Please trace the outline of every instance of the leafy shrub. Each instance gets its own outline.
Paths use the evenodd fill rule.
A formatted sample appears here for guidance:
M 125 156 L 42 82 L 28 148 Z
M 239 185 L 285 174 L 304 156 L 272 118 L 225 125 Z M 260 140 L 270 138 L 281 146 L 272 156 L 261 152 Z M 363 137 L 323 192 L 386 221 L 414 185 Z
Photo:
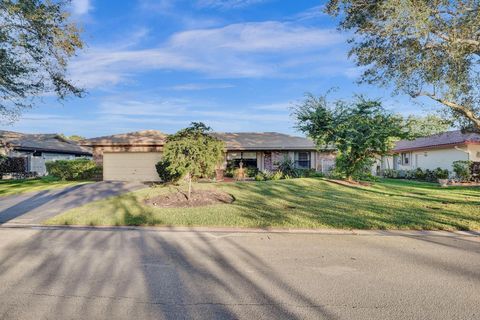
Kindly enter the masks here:
M 399 178 L 399 174 L 398 170 L 392 169 L 384 169 L 383 172 L 383 176 L 386 178 Z
M 9 157 L 1 156 L 0 161 L 0 174 L 5 173 L 22 173 L 26 171 L 26 158 L 20 157 Z
M 172 173 L 168 168 L 170 165 L 170 161 L 169 163 L 168 159 L 162 158 L 156 165 L 156 170 L 160 178 L 164 183 L 175 182 L 179 181 L 182 177 L 180 173 Z
M 246 169 L 246 173 L 247 177 L 255 177 L 258 173 L 259 172 L 258 168 L 254 167 L 247 167 Z
M 278 171 L 282 173 L 283 175 L 293 177 L 297 177 L 299 172 L 298 171 L 295 167 L 295 165 L 294 161 L 293 161 L 287 157 L 286 157 L 279 163 L 278 167 Z
M 102 173 L 102 167 L 96 164 L 94 161 L 86 159 L 77 159 L 75 160 L 62 160 L 52 161 L 46 162 L 46 167 L 49 175 L 57 178 L 61 180 L 92 180 L 100 178 Z
M 436 179 L 448 179 L 449 175 L 449 171 L 447 169 L 443 169 L 439 167 L 434 170 L 434 175 Z
M 263 173 L 259 172 L 255 175 L 254 179 L 255 177 L 255 181 L 265 181 L 266 179 L 265 180 L 265 175 Z
M 416 180 L 425 180 L 426 176 L 426 173 L 420 168 L 416 168 L 418 169 L 414 170 L 414 176 Z
M 275 171 L 271 177 L 271 180 L 282 180 L 280 179 L 284 178 L 284 174 L 280 171 L 276 171 L 276 173 Z
M 454 161 L 453 164 L 453 171 L 455 172 L 456 176 L 459 180 L 464 182 L 469 181 L 470 181 L 472 177 L 472 173 L 471 169 L 472 161 Z

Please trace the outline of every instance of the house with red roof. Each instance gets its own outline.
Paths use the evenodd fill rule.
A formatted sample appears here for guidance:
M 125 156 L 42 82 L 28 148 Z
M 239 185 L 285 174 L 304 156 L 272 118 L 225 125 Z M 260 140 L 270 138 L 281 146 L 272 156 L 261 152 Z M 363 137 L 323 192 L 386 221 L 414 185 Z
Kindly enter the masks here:
M 418 168 L 432 170 L 438 168 L 447 169 L 451 172 L 453 170 L 452 166 L 454 161 L 463 160 L 467 161 L 480 162 L 480 134 L 456 130 L 419 138 L 412 140 L 404 140 L 398 141 L 392 151 L 393 156 L 389 157 L 385 157 L 380 165 L 382 169 L 410 170 Z

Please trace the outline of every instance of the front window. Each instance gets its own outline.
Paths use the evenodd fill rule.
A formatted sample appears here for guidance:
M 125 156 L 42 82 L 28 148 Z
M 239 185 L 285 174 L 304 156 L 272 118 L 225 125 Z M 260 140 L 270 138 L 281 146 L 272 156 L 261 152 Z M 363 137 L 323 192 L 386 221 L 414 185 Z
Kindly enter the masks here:
M 295 164 L 296 168 L 303 169 L 307 169 L 311 168 L 311 163 L 310 152 L 295 152 Z
M 409 165 L 410 163 L 410 154 L 408 153 L 402 153 L 401 156 L 401 161 L 402 165 Z
M 257 159 L 256 152 L 228 152 L 227 155 L 227 163 L 228 167 L 234 168 L 238 168 L 240 166 L 240 162 L 244 163 L 243 164 L 243 167 L 251 167 L 256 168 L 257 166 Z

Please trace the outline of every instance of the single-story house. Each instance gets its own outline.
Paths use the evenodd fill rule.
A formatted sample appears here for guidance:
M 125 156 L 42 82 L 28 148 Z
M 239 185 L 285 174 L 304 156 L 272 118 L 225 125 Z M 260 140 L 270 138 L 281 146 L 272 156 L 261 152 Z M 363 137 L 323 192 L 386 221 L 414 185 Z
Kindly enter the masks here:
M 313 141 L 303 137 L 298 137 L 274 132 L 254 133 L 240 132 L 242 133 L 212 133 L 212 135 L 225 142 L 226 148 L 224 168 L 228 165 L 238 165 L 241 161 L 245 167 L 252 166 L 262 170 L 275 170 L 280 162 L 286 157 L 294 161 L 297 168 L 309 168 L 321 171 L 327 171 L 334 163 L 334 152 L 330 149 L 318 151 Z M 104 180 L 137 181 L 158 181 L 159 178 L 154 165 L 160 160 L 167 135 L 159 131 L 153 130 L 135 132 L 101 137 L 84 140 L 80 144 L 92 148 L 94 161 L 103 165 Z
M 447 169 L 451 172 L 453 170 L 452 165 L 454 161 L 463 160 L 476 162 L 480 162 L 480 134 L 476 133 L 464 133 L 460 130 L 456 130 L 419 138 L 412 140 L 404 140 L 398 141 L 392 151 L 393 156 L 382 158 L 381 169 L 410 170 L 418 168 L 432 170 L 438 168 Z
M 47 174 L 45 162 L 57 160 L 70 160 L 81 157 L 85 157 L 90 158 L 92 154 L 88 148 L 78 145 L 75 141 L 68 140 L 57 134 L 28 134 L 16 132 L 0 130 L 0 155 L 11 157 L 22 157 L 27 158 L 25 172 L 35 172 L 39 175 L 43 175 Z

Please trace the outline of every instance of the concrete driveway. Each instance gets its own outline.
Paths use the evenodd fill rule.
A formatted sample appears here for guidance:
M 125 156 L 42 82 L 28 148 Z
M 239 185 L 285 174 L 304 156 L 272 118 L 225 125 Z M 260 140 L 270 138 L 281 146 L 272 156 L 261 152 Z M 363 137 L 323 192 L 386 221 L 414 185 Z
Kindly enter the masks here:
M 98 182 L 94 183 L 74 186 L 62 189 L 46 190 L 4 197 L 0 197 L 0 224 L 6 223 L 13 224 L 37 224 L 49 218 L 57 215 L 69 209 L 83 205 L 89 202 L 147 187 L 143 183 L 109 182 Z
M 355 235 L 181 232 L 112 229 L 58 229 L 0 228 L 0 319 L 295 319 L 480 319 L 480 237 L 471 236 L 393 234 L 395 235 Z

